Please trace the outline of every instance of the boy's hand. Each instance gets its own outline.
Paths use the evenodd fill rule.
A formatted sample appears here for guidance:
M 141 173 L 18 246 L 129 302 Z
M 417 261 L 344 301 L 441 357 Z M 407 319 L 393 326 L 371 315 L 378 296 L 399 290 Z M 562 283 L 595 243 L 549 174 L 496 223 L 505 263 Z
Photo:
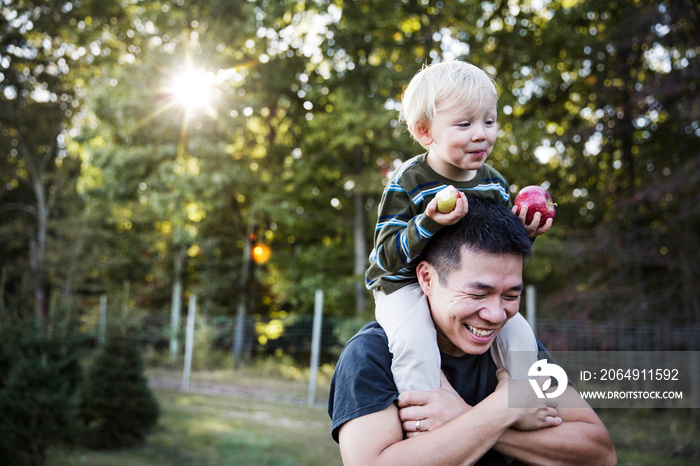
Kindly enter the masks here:
M 530 238 L 534 238 L 546 233 L 551 227 L 554 219 L 550 218 L 542 225 L 540 225 L 541 221 L 541 214 L 538 212 L 535 213 L 530 224 L 526 224 L 527 206 L 518 207 L 517 205 L 512 208 L 512 213 L 519 217 L 519 218 L 526 229 Z
M 468 213 L 468 201 L 465 194 L 460 191 L 454 209 L 448 213 L 442 213 L 437 210 L 437 199 L 433 198 L 426 208 L 425 213 L 426 215 L 441 225 L 445 226 L 454 225 L 463 217 Z

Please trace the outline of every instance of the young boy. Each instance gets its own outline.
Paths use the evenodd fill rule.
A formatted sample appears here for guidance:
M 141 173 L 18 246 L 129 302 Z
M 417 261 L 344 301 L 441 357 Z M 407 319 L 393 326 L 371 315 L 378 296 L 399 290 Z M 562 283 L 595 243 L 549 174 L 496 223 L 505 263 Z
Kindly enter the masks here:
M 492 79 L 476 66 L 461 61 L 450 61 L 425 67 L 412 79 L 402 97 L 402 113 L 410 133 L 428 152 L 405 162 L 393 175 L 382 196 L 369 267 L 366 272 L 366 285 L 374 292 L 376 319 L 386 332 L 393 357 L 392 371 L 399 393 L 410 390 L 431 390 L 440 387 L 440 355 L 436 342 L 436 334 L 427 301 L 418 284 L 415 272 L 418 257 L 431 237 L 443 227 L 457 223 L 468 211 L 468 201 L 464 193 L 492 198 L 511 206 L 508 184 L 496 170 L 484 163 L 491 153 L 497 138 L 497 104 L 498 92 Z M 508 369 L 514 378 L 525 378 L 528 367 L 505 360 L 514 351 L 532 351 L 535 355 L 537 346 L 532 330 L 521 315 L 517 315 L 499 330 L 485 323 L 483 328 L 465 327 L 475 342 L 485 344 L 496 337 L 491 353 L 497 365 Z M 448 213 L 438 211 L 435 195 L 448 186 L 454 186 L 459 192 L 455 207 Z M 533 239 L 549 230 L 552 219 L 540 226 L 540 215 L 536 214 L 530 225 L 525 224 L 526 208 L 517 213 Z M 464 299 L 479 299 L 479 296 L 465 296 Z

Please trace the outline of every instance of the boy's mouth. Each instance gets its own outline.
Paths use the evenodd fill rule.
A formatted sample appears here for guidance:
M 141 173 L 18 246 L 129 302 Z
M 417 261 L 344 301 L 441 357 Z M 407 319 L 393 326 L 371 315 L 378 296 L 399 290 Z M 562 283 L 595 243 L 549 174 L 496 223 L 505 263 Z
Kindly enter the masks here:
M 476 158 L 483 158 L 487 156 L 487 152 L 484 150 L 475 150 L 477 151 L 472 151 L 468 152 L 469 155 Z

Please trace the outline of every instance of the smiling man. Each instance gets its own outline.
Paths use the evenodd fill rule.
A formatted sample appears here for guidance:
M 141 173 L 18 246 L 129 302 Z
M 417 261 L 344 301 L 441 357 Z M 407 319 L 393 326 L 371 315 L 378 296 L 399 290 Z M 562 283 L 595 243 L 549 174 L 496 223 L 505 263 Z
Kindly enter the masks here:
M 342 353 L 332 380 L 329 402 L 333 438 L 338 441 L 345 465 L 403 464 L 476 464 L 503 465 L 509 457 L 531 464 L 615 464 L 616 457 L 608 431 L 590 407 L 559 408 L 529 393 L 527 403 L 519 402 L 516 407 L 509 407 L 507 372 L 497 369 L 489 350 L 500 330 L 518 311 L 523 285 L 522 273 L 524 260 L 530 255 L 531 242 L 519 219 L 504 206 L 486 199 L 469 198 L 469 213 L 456 225 L 444 229 L 433 238 L 421 257 L 417 269 L 418 280 L 430 307 L 441 353 L 443 378 L 441 388 L 428 392 L 406 392 L 399 396 L 390 371 L 392 357 L 384 331 L 377 323 L 369 323 L 349 341 Z M 578 395 L 569 385 L 560 399 L 562 407 Z

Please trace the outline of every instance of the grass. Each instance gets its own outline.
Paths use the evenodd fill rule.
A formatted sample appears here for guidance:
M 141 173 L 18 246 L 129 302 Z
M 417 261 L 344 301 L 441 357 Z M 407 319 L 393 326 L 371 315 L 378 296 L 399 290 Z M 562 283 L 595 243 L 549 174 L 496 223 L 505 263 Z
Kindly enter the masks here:
M 180 391 L 180 372 L 166 369 L 150 369 L 148 373 L 161 407 L 161 415 L 158 427 L 149 437 L 146 445 L 124 450 L 99 452 L 81 449 L 71 450 L 58 449 L 49 453 L 47 466 L 72 466 L 79 465 L 116 466 L 195 465 L 199 466 L 256 465 L 341 465 L 338 445 L 330 437 L 330 422 L 325 407 L 331 370 L 325 367 L 319 376 L 314 406 L 306 406 L 308 373 L 276 364 L 256 364 L 235 370 L 196 371 L 192 373 L 191 392 Z M 599 409 L 598 413 L 613 437 L 620 465 L 688 466 L 700 464 L 700 409 Z
M 608 429 L 615 445 L 620 465 L 688 466 L 700 464 L 700 410 L 696 409 L 600 409 L 596 411 Z
M 330 437 L 330 421 L 325 409 L 317 406 L 311 407 L 295 404 L 227 395 L 208 395 L 156 389 L 155 393 L 161 406 L 162 412 L 158 428 L 149 437 L 146 445 L 124 450 L 99 452 L 87 450 L 57 451 L 49 455 L 48 466 L 101 465 L 108 466 L 199 465 L 203 466 L 250 465 L 284 466 L 305 465 L 341 465 L 338 447 Z

